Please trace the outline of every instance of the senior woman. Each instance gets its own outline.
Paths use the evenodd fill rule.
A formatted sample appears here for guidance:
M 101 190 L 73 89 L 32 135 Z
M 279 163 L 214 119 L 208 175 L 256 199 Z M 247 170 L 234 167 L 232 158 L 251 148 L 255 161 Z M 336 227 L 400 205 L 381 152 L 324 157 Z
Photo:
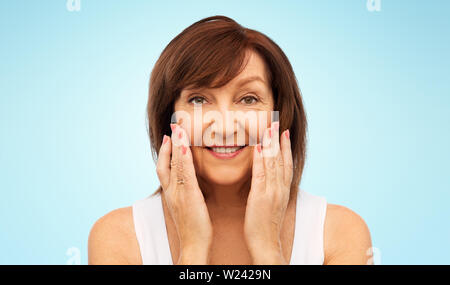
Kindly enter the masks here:
M 89 236 L 89 264 L 370 264 L 371 240 L 369 231 L 363 219 L 348 208 L 327 203 L 325 198 L 310 194 L 299 188 L 305 161 L 307 122 L 300 91 L 292 68 L 286 56 L 277 44 L 261 33 L 241 26 L 232 19 L 222 16 L 214 16 L 197 21 L 174 38 L 163 51 L 155 65 L 151 75 L 147 110 L 152 153 L 157 163 L 156 171 L 160 181 L 160 187 L 155 193 L 127 207 L 114 210 L 99 219 L 93 226 Z

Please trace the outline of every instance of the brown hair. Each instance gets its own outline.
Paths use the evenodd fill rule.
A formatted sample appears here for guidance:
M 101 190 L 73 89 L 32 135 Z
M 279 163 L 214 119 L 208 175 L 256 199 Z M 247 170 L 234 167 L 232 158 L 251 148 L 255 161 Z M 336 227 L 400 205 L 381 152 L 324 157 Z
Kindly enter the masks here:
M 267 36 L 257 31 L 245 28 L 230 18 L 223 16 L 212 16 L 196 22 L 184 30 L 172 40 L 162 52 L 151 73 L 147 109 L 148 129 L 151 143 L 152 155 L 155 162 L 162 142 L 163 134 L 171 135 L 170 124 L 171 116 L 174 111 L 174 103 L 180 95 L 182 89 L 188 86 L 199 87 L 217 88 L 225 85 L 238 75 L 244 65 L 246 50 L 252 50 L 258 53 L 265 61 L 274 99 L 274 110 L 279 111 L 280 132 L 289 129 L 290 134 L 294 168 L 293 180 L 291 186 L 291 197 L 297 194 L 306 158 L 306 142 L 307 122 L 300 91 L 290 62 L 280 47 Z M 161 192 L 161 185 L 153 195 Z

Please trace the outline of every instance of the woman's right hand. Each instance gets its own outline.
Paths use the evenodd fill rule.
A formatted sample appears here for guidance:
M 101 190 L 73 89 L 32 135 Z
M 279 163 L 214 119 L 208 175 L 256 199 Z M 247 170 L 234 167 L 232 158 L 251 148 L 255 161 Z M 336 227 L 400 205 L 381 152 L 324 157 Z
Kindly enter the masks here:
M 197 181 L 192 155 L 189 145 L 189 140 L 187 134 L 183 128 L 176 124 L 171 124 L 172 132 L 171 138 L 165 135 L 159 152 L 156 170 L 163 190 L 162 193 L 177 231 L 180 243 L 180 251 L 178 264 L 207 264 L 209 249 L 211 245 L 213 232 L 208 210 L 203 195 Z

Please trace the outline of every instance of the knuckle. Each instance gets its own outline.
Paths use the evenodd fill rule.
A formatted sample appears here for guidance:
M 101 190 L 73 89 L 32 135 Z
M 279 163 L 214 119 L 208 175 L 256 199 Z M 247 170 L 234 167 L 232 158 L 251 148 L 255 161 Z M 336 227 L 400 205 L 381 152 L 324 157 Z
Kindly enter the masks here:
M 275 175 L 271 175 L 269 179 L 269 183 L 272 185 L 277 185 L 277 176 Z
M 275 163 L 274 159 L 270 159 L 265 163 L 267 163 L 267 167 L 270 169 L 273 169 L 275 167 Z
M 280 156 L 277 160 L 277 162 L 278 166 L 279 166 L 283 167 L 284 165 L 284 161 Z
M 192 181 L 190 180 L 194 177 L 191 175 L 191 173 L 184 171 L 186 172 L 183 172 L 182 176 L 185 181 L 185 182 Z
M 260 172 L 255 173 L 254 178 L 258 181 L 264 181 L 265 179 L 265 175 L 264 171 L 260 171 Z
M 161 176 L 165 173 L 164 172 L 161 166 L 157 166 L 156 169 L 157 174 L 159 177 L 163 177 Z
M 180 161 L 178 161 L 176 165 L 176 168 L 178 172 L 183 172 L 183 163 Z
M 290 170 L 293 170 L 294 168 L 294 166 L 292 162 L 288 162 L 290 163 L 286 163 L 286 167 Z

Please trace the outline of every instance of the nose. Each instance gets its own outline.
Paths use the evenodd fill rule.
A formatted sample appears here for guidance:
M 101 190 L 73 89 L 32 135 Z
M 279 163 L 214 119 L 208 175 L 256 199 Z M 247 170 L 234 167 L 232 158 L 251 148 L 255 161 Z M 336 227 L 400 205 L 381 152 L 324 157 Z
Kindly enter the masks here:
M 222 140 L 222 145 L 230 145 L 239 144 L 239 136 L 235 135 L 238 134 L 242 126 L 241 126 L 233 108 L 227 103 L 223 102 L 217 107 L 219 107 L 217 111 L 219 116 L 214 116 L 212 124 L 212 131 L 215 137 Z M 234 138 L 237 137 L 237 140 Z

